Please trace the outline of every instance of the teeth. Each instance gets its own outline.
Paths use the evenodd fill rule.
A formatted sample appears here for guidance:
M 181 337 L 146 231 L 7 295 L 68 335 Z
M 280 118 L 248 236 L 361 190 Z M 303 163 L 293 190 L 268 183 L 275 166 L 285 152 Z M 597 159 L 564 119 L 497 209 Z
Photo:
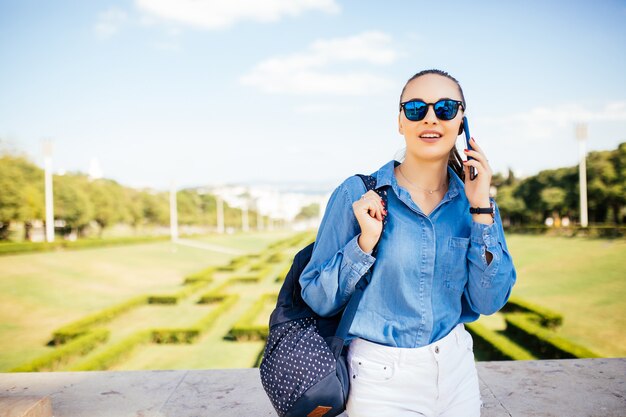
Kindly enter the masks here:
M 440 135 L 432 134 L 424 134 L 426 135 L 422 135 L 419 137 L 426 138 L 437 138 L 441 137 Z

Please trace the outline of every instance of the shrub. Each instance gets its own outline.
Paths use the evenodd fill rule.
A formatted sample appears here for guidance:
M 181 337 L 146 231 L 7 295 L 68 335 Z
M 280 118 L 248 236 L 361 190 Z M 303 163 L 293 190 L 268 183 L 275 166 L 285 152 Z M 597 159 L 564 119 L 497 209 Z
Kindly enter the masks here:
M 500 311 L 504 313 L 515 312 L 528 312 L 536 314 L 539 318 L 542 326 L 550 328 L 556 328 L 562 324 L 563 318 L 561 314 L 537 304 L 532 303 L 515 296 L 511 296 L 505 306 Z
M 505 315 L 507 327 L 505 333 L 512 339 L 524 344 L 535 355 L 540 358 L 558 359 L 573 358 L 596 358 L 600 356 L 592 351 L 569 340 L 539 325 L 540 318 L 536 315 L 532 313 L 510 313 Z
M 514 343 L 506 337 L 476 322 L 463 324 L 472 335 L 476 347 L 486 354 L 489 360 L 525 360 L 536 359 L 533 355 L 518 345 Z
M 82 356 L 96 348 L 100 344 L 106 342 L 109 336 L 109 331 L 105 329 L 99 328 L 90 331 L 49 352 L 11 370 L 10 372 L 28 372 L 51 371 L 58 369 L 60 366 L 66 364 L 77 356 Z

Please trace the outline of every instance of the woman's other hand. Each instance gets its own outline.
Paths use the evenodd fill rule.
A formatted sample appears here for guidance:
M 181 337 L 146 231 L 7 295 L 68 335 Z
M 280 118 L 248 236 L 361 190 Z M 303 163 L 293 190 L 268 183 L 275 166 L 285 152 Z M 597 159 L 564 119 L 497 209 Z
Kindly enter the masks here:
M 353 211 L 361 229 L 361 235 L 358 240 L 358 244 L 364 252 L 371 253 L 374 247 L 378 241 L 382 233 L 383 219 L 387 214 L 386 209 L 380 196 L 375 191 L 371 190 L 363 194 L 361 198 L 353 203 Z

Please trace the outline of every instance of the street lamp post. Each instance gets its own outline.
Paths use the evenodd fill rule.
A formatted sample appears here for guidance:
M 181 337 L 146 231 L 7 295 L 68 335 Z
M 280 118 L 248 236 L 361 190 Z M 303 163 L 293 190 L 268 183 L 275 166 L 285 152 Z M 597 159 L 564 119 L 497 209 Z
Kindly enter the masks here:
M 53 199 L 52 154 L 53 148 L 51 139 L 46 139 L 43 141 L 44 163 L 45 195 L 45 209 L 46 225 L 45 229 L 47 242 L 54 242 L 54 218 Z
M 588 225 L 587 193 L 586 168 L 586 151 L 587 129 L 587 125 L 584 123 L 580 123 L 576 125 L 576 135 L 579 145 L 579 175 L 580 197 L 580 221 L 582 227 L 587 227 Z

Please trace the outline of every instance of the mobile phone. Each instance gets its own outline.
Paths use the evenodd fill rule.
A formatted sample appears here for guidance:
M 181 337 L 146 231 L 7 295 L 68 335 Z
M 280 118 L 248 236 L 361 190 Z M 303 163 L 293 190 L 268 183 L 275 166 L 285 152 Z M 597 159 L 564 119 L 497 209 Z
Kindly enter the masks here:
M 467 118 L 466 116 L 463 116 L 462 120 L 464 133 L 465 133 L 466 143 L 467 149 L 469 150 L 473 150 L 473 149 L 470 144 L 470 135 Z M 476 171 L 475 167 L 471 166 L 470 166 L 469 170 L 470 174 L 470 180 L 474 180 L 476 178 L 478 174 Z M 469 160 L 475 159 L 468 155 L 467 158 Z

